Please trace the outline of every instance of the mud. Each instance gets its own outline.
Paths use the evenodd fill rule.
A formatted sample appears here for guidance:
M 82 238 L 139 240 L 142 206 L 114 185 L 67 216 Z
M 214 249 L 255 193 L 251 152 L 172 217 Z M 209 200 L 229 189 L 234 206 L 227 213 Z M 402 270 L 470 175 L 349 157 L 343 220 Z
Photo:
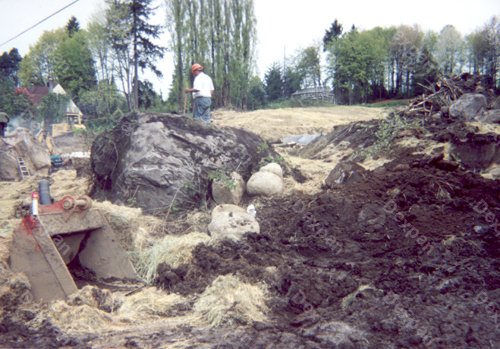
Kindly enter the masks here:
M 259 338 L 272 337 L 276 333 L 289 334 L 294 347 L 411 348 L 493 348 L 499 339 L 498 322 L 500 274 L 499 269 L 499 213 L 497 207 L 500 191 L 497 181 L 486 180 L 469 172 L 443 166 L 441 159 L 412 156 L 390 163 L 371 173 L 366 181 L 344 184 L 313 197 L 299 197 L 267 200 L 259 213 L 262 234 L 248 235 L 243 243 L 226 243 L 217 248 L 198 246 L 192 264 L 185 268 L 170 270 L 162 266 L 158 283 L 167 289 L 184 294 L 200 293 L 217 275 L 235 273 L 252 282 L 264 280 L 273 291 L 272 305 L 274 325 L 259 329 Z M 358 335 L 335 344 L 335 331 L 317 329 L 331 326 L 329 322 L 341 321 L 353 327 Z
M 444 166 L 439 158 L 411 156 L 390 163 L 369 173 L 365 181 L 341 184 L 316 196 L 298 196 L 263 200 L 258 215 L 262 234 L 247 234 L 243 242 L 226 242 L 217 247 L 202 245 L 196 247 L 191 264 L 175 269 L 161 264 L 157 284 L 167 290 L 185 295 L 198 295 L 219 275 L 233 274 L 250 283 L 266 282 L 271 292 L 269 322 L 233 329 L 201 329 L 189 326 L 173 328 L 164 326 L 146 334 L 141 331 L 107 334 L 113 346 L 140 347 L 177 342 L 186 338 L 200 348 L 494 348 L 499 341 L 498 321 L 500 286 L 499 212 L 497 207 L 500 191 L 498 181 L 487 180 L 475 174 L 453 167 Z M 50 323 L 44 324 L 36 331 L 7 316 L 3 319 L 0 328 L 11 347 L 35 346 L 40 347 L 106 347 L 101 337 L 93 334 L 74 336 L 62 333 Z

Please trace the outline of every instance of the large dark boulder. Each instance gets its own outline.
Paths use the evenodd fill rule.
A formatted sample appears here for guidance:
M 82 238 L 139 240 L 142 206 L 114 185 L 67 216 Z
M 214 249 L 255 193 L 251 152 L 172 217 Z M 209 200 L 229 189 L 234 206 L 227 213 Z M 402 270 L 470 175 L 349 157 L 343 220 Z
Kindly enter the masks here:
M 475 120 L 476 117 L 481 111 L 486 109 L 487 105 L 487 98 L 485 95 L 476 93 L 468 93 L 464 94 L 450 106 L 449 112 L 451 117 L 462 119 L 468 121 Z
M 101 135 L 94 141 L 91 151 L 91 166 L 94 176 L 94 185 L 93 196 L 98 199 L 104 199 L 143 208 L 147 213 L 158 214 L 188 209 L 200 205 L 209 196 L 209 174 L 217 170 L 229 173 L 236 170 L 246 181 L 256 169 L 263 158 L 276 155 L 267 147 L 263 146 L 264 141 L 257 135 L 240 129 L 230 128 L 218 128 L 200 123 L 188 118 L 167 114 L 135 114 L 124 117 L 114 129 Z

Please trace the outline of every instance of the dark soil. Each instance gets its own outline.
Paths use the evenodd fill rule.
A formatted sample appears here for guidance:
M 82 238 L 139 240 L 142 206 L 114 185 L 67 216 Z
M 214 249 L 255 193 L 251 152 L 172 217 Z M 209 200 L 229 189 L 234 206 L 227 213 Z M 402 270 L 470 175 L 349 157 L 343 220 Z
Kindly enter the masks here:
M 109 333 L 104 339 L 92 335 L 74 338 L 63 336 L 50 324 L 34 334 L 7 315 L 0 324 L 0 338 L 7 338 L 9 347 L 56 347 L 64 345 L 75 347 L 157 347 L 187 339 L 195 348 L 498 348 L 500 341 L 499 321 L 500 301 L 500 207 L 500 184 L 498 180 L 487 180 L 474 173 L 477 165 L 443 160 L 442 156 L 425 157 L 412 155 L 410 149 L 391 149 L 395 160 L 373 171 L 367 171 L 360 180 L 347 181 L 343 184 L 330 183 L 330 187 L 317 195 L 299 195 L 261 200 L 257 215 L 261 229 L 261 234 L 247 234 L 241 242 L 226 241 L 217 247 L 200 245 L 194 250 L 191 264 L 175 269 L 160 264 L 157 285 L 167 290 L 185 295 L 200 294 L 219 275 L 233 274 L 250 283 L 265 282 L 270 288 L 269 322 L 243 327 L 205 330 L 187 325 L 175 328 L 148 328 L 140 332 Z M 470 135 L 461 123 L 444 120 L 424 125 L 431 139 L 456 142 L 464 159 L 477 149 L 476 144 L 498 151 L 498 137 L 486 136 L 487 142 Z M 367 127 L 359 124 L 336 130 L 325 144 L 307 148 L 311 158 L 329 142 L 349 141 L 351 145 L 362 148 L 374 144 L 377 125 L 370 121 Z M 487 158 L 497 162 L 496 153 Z
M 366 173 L 363 181 L 347 181 L 312 197 L 304 195 L 263 200 L 257 214 L 261 227 L 261 234 L 247 234 L 242 242 L 226 242 L 217 247 L 200 245 L 194 250 L 192 263 L 176 270 L 161 264 L 157 284 L 167 290 L 185 295 L 200 293 L 218 276 L 231 273 L 248 282 L 266 282 L 271 289 L 269 323 L 257 323 L 251 327 L 223 328 L 206 331 L 191 327 L 112 334 L 105 341 L 116 347 L 140 347 L 170 343 L 187 338 L 198 348 L 490 348 L 496 348 L 500 342 L 499 320 L 500 280 L 499 207 L 500 181 L 487 180 L 440 158 L 406 155 L 374 171 Z M 74 338 L 62 334 L 48 322 L 42 331 L 31 332 L 6 316 L 0 325 L 0 329 L 9 339 L 9 347 L 43 346 L 106 347 L 104 340 L 92 335 Z
M 317 195 L 267 200 L 258 213 L 262 234 L 248 234 L 242 243 L 227 242 L 217 248 L 201 245 L 195 250 L 193 264 L 176 270 L 161 265 L 158 284 L 169 290 L 183 294 L 202 292 L 218 275 L 233 273 L 250 282 L 266 281 L 271 287 L 273 295 L 270 304 L 274 325 L 266 325 L 257 332 L 264 346 L 278 333 L 288 337 L 287 343 L 276 347 L 387 348 L 492 348 L 500 341 L 497 319 L 500 295 L 498 204 L 500 189 L 498 181 L 486 180 L 474 174 L 448 166 L 438 158 L 407 157 L 390 163 L 371 173 L 366 181 L 345 184 Z M 358 334 L 338 340 L 331 324 L 341 320 L 356 329 Z M 245 347 L 235 337 L 229 348 Z M 276 267 L 276 273 L 265 271 L 268 266 Z M 370 285 L 364 290 L 356 291 L 361 285 Z

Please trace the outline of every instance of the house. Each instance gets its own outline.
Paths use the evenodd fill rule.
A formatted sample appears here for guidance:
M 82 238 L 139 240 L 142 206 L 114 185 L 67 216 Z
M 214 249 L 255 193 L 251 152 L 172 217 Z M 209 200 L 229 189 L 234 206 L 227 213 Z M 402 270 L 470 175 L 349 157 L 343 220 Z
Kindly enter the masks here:
M 70 97 L 65 112 L 66 122 L 51 125 L 50 132 L 53 137 L 72 131 L 73 128 L 84 128 L 83 121 L 83 114 Z M 38 107 L 40 105 L 42 98 L 46 96 L 50 93 L 55 93 L 61 95 L 67 96 L 67 94 L 63 87 L 59 84 L 53 87 L 49 86 L 34 86 L 28 89 L 28 96 L 34 105 Z
M 68 104 L 66 108 L 66 112 L 67 122 L 72 125 L 78 125 L 82 124 L 83 113 L 80 110 L 73 101 L 72 99 L 69 99 Z M 67 94 L 60 84 L 58 84 L 53 88 L 52 92 L 57 94 L 64 95 L 66 96 Z
M 297 91 L 292 94 L 292 98 L 304 100 L 318 100 L 329 101 L 333 102 L 333 96 L 332 92 L 329 88 L 325 87 L 310 87 L 312 88 L 307 88 Z

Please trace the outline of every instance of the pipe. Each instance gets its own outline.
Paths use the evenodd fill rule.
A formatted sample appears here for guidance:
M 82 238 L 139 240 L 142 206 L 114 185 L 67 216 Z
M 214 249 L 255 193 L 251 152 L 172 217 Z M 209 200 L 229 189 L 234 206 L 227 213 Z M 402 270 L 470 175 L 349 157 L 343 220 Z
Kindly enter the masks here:
M 43 179 L 39 181 L 39 187 L 40 205 L 48 205 L 52 204 L 52 200 L 50 194 L 50 188 L 49 181 L 45 179 Z

